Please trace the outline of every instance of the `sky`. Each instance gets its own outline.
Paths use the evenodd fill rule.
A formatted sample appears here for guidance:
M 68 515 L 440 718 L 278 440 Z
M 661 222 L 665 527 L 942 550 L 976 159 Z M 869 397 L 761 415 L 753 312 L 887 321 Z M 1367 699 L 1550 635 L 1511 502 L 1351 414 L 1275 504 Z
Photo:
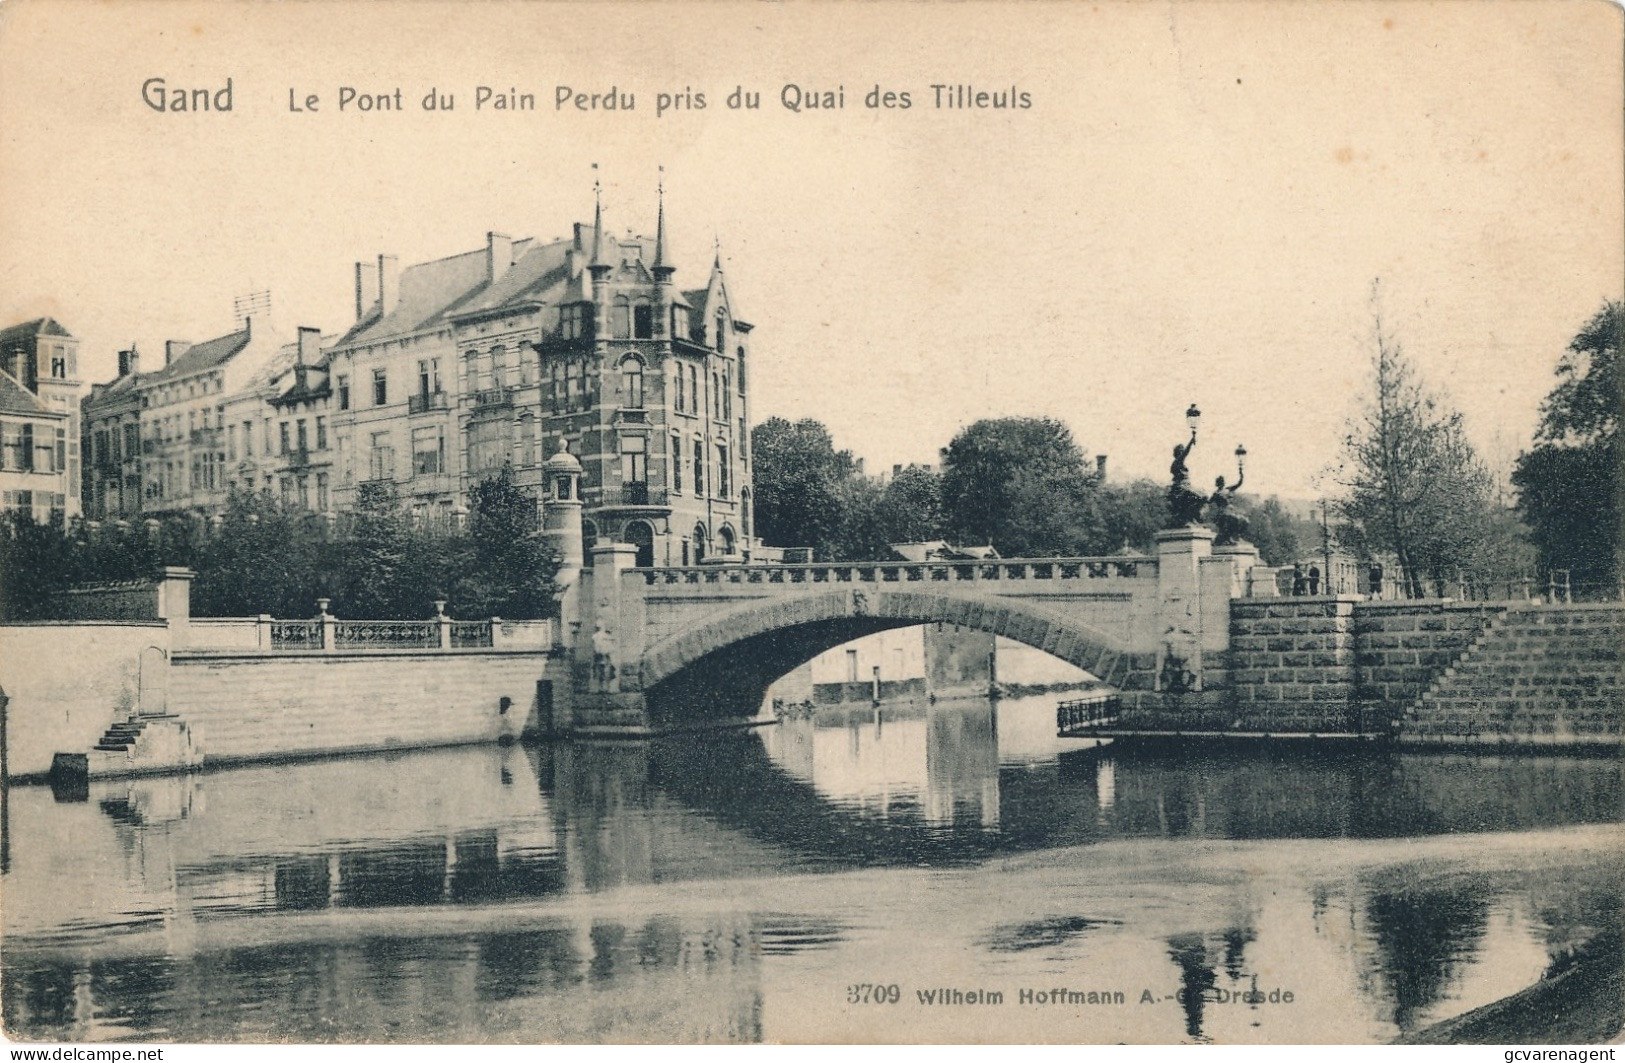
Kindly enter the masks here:
M 1528 441 L 1563 348 L 1605 301 L 1625 294 L 1625 158 L 1621 8 L 1601 0 L 1546 2 L 907 4 L 220 3 L 11 0 L 0 8 L 0 312 L 5 323 L 50 313 L 81 338 L 84 378 L 111 379 L 117 350 L 137 341 L 151 363 L 167 338 L 206 339 L 232 330 L 232 297 L 270 288 L 279 326 L 342 331 L 353 320 L 353 263 L 387 251 L 408 264 L 482 247 L 488 229 L 551 240 L 591 217 L 595 162 L 609 225 L 652 233 L 661 166 L 679 286 L 701 286 L 718 249 L 739 316 L 753 323 L 752 419 L 817 417 L 872 470 L 933 461 L 956 431 L 984 416 L 1059 417 L 1088 454 L 1107 453 L 1113 477 L 1163 477 L 1190 402 L 1205 413 L 1192 476 L 1227 472 L 1236 443 L 1248 448 L 1248 489 L 1304 499 L 1334 491 L 1339 444 L 1366 382 L 1375 282 L 1384 321 L 1432 384 L 1461 409 L 1482 452 L 1505 463 Z M 161 76 L 166 88 L 232 88 L 231 112 L 159 113 L 143 100 L 142 83 Z M 1021 99 L 1026 108 L 937 107 L 934 83 Z M 535 110 L 474 109 L 478 85 L 533 94 Z M 402 99 L 402 111 L 339 107 L 343 88 Z M 785 107 L 786 86 L 807 101 L 839 90 L 842 108 Z M 870 90 L 909 94 L 909 108 L 865 106 Z M 592 109 L 591 94 L 633 95 L 633 110 Z M 728 108 L 734 89 L 759 93 L 760 109 Z M 455 98 L 453 111 L 422 109 L 429 90 Z

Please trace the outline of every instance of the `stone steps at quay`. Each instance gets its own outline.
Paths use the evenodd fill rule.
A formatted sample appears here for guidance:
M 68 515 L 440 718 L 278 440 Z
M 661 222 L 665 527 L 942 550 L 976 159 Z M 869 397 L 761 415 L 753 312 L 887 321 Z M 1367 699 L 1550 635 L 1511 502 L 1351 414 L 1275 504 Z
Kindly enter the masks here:
M 1625 736 L 1625 609 L 1590 607 L 1512 609 L 1488 625 L 1451 666 L 1444 670 L 1405 714 L 1401 734 L 1546 739 L 1567 737 L 1617 740 Z
M 150 723 L 159 720 L 176 719 L 174 715 L 154 715 L 156 716 L 137 717 L 133 716 L 110 725 L 93 748 L 97 751 L 108 752 L 125 752 L 138 741 L 141 734 Z

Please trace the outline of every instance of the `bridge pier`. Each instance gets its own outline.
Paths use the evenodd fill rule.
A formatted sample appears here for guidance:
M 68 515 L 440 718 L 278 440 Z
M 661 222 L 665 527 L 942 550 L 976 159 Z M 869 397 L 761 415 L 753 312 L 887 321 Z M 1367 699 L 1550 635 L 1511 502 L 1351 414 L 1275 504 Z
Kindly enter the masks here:
M 1213 547 L 1215 533 L 1205 527 L 1193 525 L 1157 532 L 1157 610 L 1159 634 L 1153 691 L 1157 693 L 1186 694 L 1222 684 L 1225 672 L 1224 651 L 1228 649 L 1229 605 L 1238 583 L 1238 558 L 1248 559 L 1232 547 L 1216 553 Z
M 636 566 L 636 546 L 602 539 L 588 548 L 592 564 L 583 570 L 580 582 L 581 621 L 573 631 L 572 660 L 572 732 L 638 735 L 649 732 L 649 724 L 639 665 L 645 642 L 644 596 L 638 592 L 638 581 L 626 578 Z

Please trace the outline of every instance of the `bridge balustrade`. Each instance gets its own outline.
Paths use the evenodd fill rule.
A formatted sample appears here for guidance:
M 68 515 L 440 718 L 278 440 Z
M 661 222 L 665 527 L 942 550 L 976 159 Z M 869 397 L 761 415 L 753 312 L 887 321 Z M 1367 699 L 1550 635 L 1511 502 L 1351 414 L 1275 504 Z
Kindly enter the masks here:
M 1004 561 L 974 561 L 769 565 L 678 566 L 634 570 L 648 586 L 747 584 L 911 583 L 930 582 L 1072 581 L 1138 578 L 1144 565 L 1155 571 L 1156 559 L 1148 556 L 1114 556 Z

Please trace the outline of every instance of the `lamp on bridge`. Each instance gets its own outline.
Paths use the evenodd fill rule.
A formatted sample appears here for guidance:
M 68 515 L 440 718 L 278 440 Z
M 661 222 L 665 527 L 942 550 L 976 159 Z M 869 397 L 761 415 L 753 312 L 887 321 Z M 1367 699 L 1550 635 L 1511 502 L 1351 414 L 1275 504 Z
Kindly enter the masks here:
M 1201 418 L 1201 414 L 1195 403 L 1192 403 L 1187 410 L 1185 415 L 1188 426 L 1194 440 Z
M 1244 445 L 1238 444 L 1234 452 L 1238 463 L 1238 481 L 1244 477 L 1244 466 L 1247 453 Z

